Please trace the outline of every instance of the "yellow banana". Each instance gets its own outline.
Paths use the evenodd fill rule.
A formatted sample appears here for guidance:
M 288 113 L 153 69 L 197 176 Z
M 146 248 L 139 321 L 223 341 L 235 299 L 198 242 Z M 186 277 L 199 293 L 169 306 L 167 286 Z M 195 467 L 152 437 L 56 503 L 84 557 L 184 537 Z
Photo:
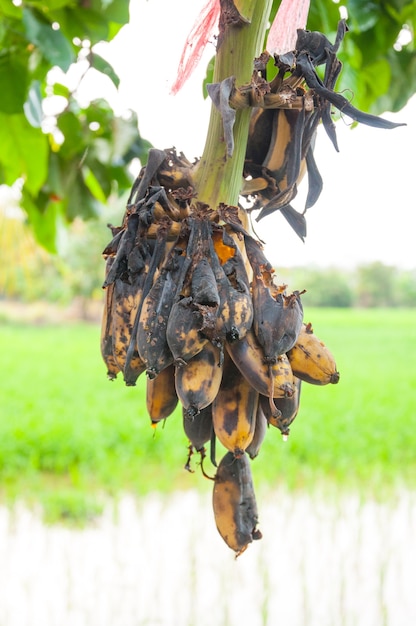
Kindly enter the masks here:
M 330 351 L 320 339 L 315 335 L 311 323 L 303 324 L 297 340 L 292 349 L 288 351 L 287 355 L 294 375 L 304 381 L 309 383 L 318 385 L 335 384 L 339 382 L 340 375 L 336 367 L 335 359 Z
M 152 423 L 154 425 L 170 416 L 176 408 L 178 401 L 175 385 L 175 373 L 173 364 L 164 369 L 154 378 L 147 378 L 146 387 L 146 407 Z
M 212 344 L 211 342 L 207 342 L 200 352 L 193 357 L 185 366 L 175 365 L 175 381 L 177 394 L 179 399 L 184 407 L 186 416 L 190 418 L 194 417 L 204 408 L 213 402 L 218 392 L 221 382 L 223 367 L 220 349 Z
M 264 352 L 255 335 L 253 330 L 251 329 L 242 339 L 232 342 L 226 342 L 226 348 L 233 361 L 249 383 L 261 394 L 270 398 L 277 397 L 283 397 L 293 394 L 293 374 L 286 354 L 281 354 L 275 363 L 266 363 L 264 359 Z
M 224 361 L 224 370 L 220 387 L 212 405 L 212 421 L 215 434 L 222 445 L 236 456 L 241 456 L 252 440 L 254 435 L 259 394 L 244 377 L 227 354 Z
M 216 525 L 219 533 L 229 548 L 235 552 L 237 557 L 242 554 L 253 540 L 261 539 L 261 532 L 257 529 L 258 519 L 257 506 L 249 461 L 246 453 L 236 459 L 232 452 L 227 452 L 220 462 L 216 473 L 213 492 L 213 508 Z

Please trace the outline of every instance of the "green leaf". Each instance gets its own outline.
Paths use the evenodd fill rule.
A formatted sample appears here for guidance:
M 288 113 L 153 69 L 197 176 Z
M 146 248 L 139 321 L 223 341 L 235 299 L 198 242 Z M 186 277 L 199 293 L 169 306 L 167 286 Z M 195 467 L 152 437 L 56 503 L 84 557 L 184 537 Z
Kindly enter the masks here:
M 93 175 L 97 185 L 99 185 L 101 191 L 96 193 L 89 187 L 95 197 L 104 203 L 112 190 L 112 183 L 111 185 L 112 177 L 110 168 L 94 157 L 90 158 L 91 151 L 87 156 L 86 161 L 86 165 Z M 89 186 L 87 180 L 86 182 L 88 186 Z
M 52 66 L 58 66 L 65 72 L 69 69 L 70 65 L 75 61 L 75 55 L 71 45 L 64 35 L 61 30 L 54 30 L 49 22 L 41 20 L 39 15 L 30 9 L 24 7 L 23 12 L 23 22 L 27 39 L 38 47 L 44 56 Z
M 109 172 L 113 181 L 117 184 L 117 191 L 119 195 L 120 195 L 131 188 L 133 180 L 133 176 L 129 176 L 129 175 L 125 166 L 113 166 L 109 168 Z M 141 163 L 145 165 L 144 159 Z
M 330 40 L 332 39 L 331 34 L 336 32 L 338 22 L 340 18 L 339 5 L 334 2 L 326 0 L 313 0 L 311 3 L 307 23 L 307 29 L 314 31 L 319 31 L 324 33 Z
M 76 155 L 82 155 L 83 150 L 86 148 L 83 132 L 82 124 L 78 116 L 70 111 L 65 111 L 57 118 L 57 125 L 63 134 L 65 138 L 64 142 L 60 148 L 60 153 L 67 159 L 74 157 Z
M 361 0 L 348 0 L 347 4 L 348 14 L 348 22 L 354 30 L 363 31 L 367 31 L 376 26 L 383 12 L 383 8 L 380 3 L 372 2 L 364 2 Z
M 56 12 L 56 20 L 60 23 L 62 32 L 66 34 L 67 40 L 72 41 L 76 36 L 82 40 L 87 39 L 93 44 L 108 39 L 109 26 L 105 16 L 98 12 L 85 8 L 81 10 L 78 8 L 74 9 L 66 8 L 60 12 Z
M 32 127 L 23 114 L 7 115 L 0 113 L 0 143 L 1 147 L 0 160 L 3 164 L 5 175 L 5 182 L 11 186 L 18 178 L 23 178 L 27 190 L 34 195 L 40 190 L 47 176 L 47 165 L 49 148 L 47 138 L 40 130 Z
M 18 19 L 21 19 L 21 8 L 15 5 L 9 0 L 0 0 L 0 15 Z
M 40 81 L 34 81 L 31 86 L 28 93 L 28 98 L 24 104 L 24 112 L 27 119 L 33 128 L 40 128 L 42 123 L 43 118 L 42 103 L 42 98 L 40 86 Z
M 92 62 L 91 66 L 98 71 L 104 74 L 109 77 L 116 87 L 119 87 L 120 80 L 118 76 L 114 70 L 111 64 L 99 55 L 95 53 L 91 54 Z
M 87 167 L 83 167 L 82 170 L 84 181 L 89 190 L 94 197 L 100 202 L 104 204 L 106 203 L 107 198 L 100 183 L 97 179 L 92 170 Z
M 20 61 L 16 54 L 12 54 L 7 51 L 0 53 L 0 91 L 1 95 L 0 102 L 0 111 L 9 114 L 21 113 L 25 102 L 28 79 L 27 69 Z
M 103 14 L 109 22 L 115 22 L 119 24 L 124 24 L 128 23 L 129 19 L 129 2 L 121 0 L 92 0 L 92 8 L 97 11 Z
M 37 8 L 42 9 L 42 13 L 49 14 L 52 12 L 62 8 L 67 7 L 73 6 L 74 3 L 73 0 L 46 0 L 46 2 L 43 0 L 39 0 L 35 3 L 40 6 Z
M 97 217 L 101 206 L 93 196 L 85 183 L 79 170 L 69 192 L 66 213 L 67 218 L 72 222 L 77 216 L 81 216 L 84 219 L 89 219 Z
M 27 213 L 28 219 L 37 240 L 45 249 L 54 254 L 57 253 L 58 228 L 61 214 L 60 206 L 59 202 L 52 201 L 44 194 L 34 197 L 30 194 L 25 185 L 22 191 L 22 198 L 21 203 L 22 207 Z
M 392 79 L 388 89 L 380 96 L 374 104 L 373 109 L 376 113 L 381 113 L 385 111 L 390 111 L 397 112 L 403 108 L 416 91 L 416 51 L 407 51 L 405 49 L 399 52 L 393 50 L 388 54 L 387 61 L 391 69 Z
M 55 95 L 64 97 L 68 99 L 70 95 L 70 91 L 68 87 L 59 83 L 54 83 L 52 88 L 53 90 L 53 94 Z
M 59 154 L 51 151 L 49 157 L 48 174 L 48 178 L 43 188 L 56 198 L 62 199 L 66 195 L 64 178 L 62 175 L 62 169 L 68 169 L 68 163 L 61 158 Z

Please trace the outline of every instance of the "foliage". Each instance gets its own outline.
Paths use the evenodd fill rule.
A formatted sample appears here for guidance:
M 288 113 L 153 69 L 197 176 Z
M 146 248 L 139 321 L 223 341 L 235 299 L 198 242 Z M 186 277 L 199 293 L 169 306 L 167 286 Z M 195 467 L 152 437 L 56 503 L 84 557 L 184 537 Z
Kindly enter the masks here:
M 144 163 L 150 144 L 140 136 L 135 113 L 126 119 L 116 114 L 108 102 L 100 99 L 84 104 L 79 101 L 79 86 L 98 74 L 105 77 L 116 93 L 120 80 L 111 66 L 97 51 L 97 43 L 112 40 L 129 19 L 129 6 L 127 0 L 15 0 L 0 0 L 0 87 L 2 94 L 0 105 L 0 183 L 11 185 L 18 179 L 23 181 L 22 205 L 38 241 L 50 251 L 56 251 L 60 225 L 69 223 L 79 216 L 84 219 L 98 216 L 101 207 L 113 193 L 126 191 L 131 184 L 127 166 L 135 156 Z M 416 20 L 416 3 L 412 0 L 382 0 L 373 3 L 348 0 L 344 3 L 348 11 L 350 30 L 340 52 L 344 67 L 337 89 L 352 94 L 356 107 L 377 113 L 399 110 L 416 90 L 416 57 L 413 34 Z M 334 36 L 339 15 L 339 4 L 325 0 L 312 0 L 307 28 Z M 408 34 L 408 42 L 400 47 L 397 41 L 400 31 Z M 272 19 L 281 1 L 275 0 L 271 14 Z M 75 75 L 77 79 L 73 85 L 69 79 Z
M 0 86 L 3 96 L 0 103 L 0 182 L 11 185 L 19 179 L 23 180 L 22 205 L 39 242 L 50 251 L 56 251 L 59 224 L 71 222 L 77 215 L 83 218 L 96 217 L 112 193 L 122 192 L 130 187 L 131 181 L 127 167 L 136 156 L 144 161 L 150 144 L 141 138 L 138 131 L 136 114 L 119 117 L 105 100 L 97 99 L 85 104 L 80 103 L 78 93 L 81 83 L 100 73 L 117 89 L 119 80 L 110 64 L 97 53 L 94 47 L 99 41 L 112 39 L 129 19 L 128 4 L 123 0 L 100 0 L 82 1 L 65 0 L 12 2 L 0 0 Z M 75 75 L 75 85 L 69 79 Z
M 386 266 L 379 262 L 375 262 L 365 266 L 360 266 L 357 271 L 357 280 L 358 278 L 357 291 L 358 303 L 362 306 L 370 307 L 383 306 L 395 306 L 396 296 L 394 291 L 396 272 L 395 268 Z
M 99 326 L 82 324 L 33 326 L 11 323 L 0 326 L 0 341 L 3 348 L 0 357 L 5 393 L 2 402 L 2 414 L 8 418 L 0 421 L 0 472 L 3 495 L 45 499 L 51 517 L 78 518 L 93 515 L 104 491 L 117 495 L 131 489 L 144 494 L 153 488 L 168 491 L 175 487 L 210 489 L 211 483 L 202 478 L 196 455 L 191 462 L 197 474 L 191 475 L 183 470 L 187 455 L 187 441 L 181 429 L 180 408 L 155 430 L 151 428 L 145 405 L 145 377 L 139 377 L 137 387 L 126 387 L 121 379 L 106 381 L 105 368 L 95 347 L 99 336 Z M 415 485 L 416 410 L 414 388 L 416 374 L 402 354 L 413 354 L 416 349 L 413 311 L 322 309 L 307 308 L 306 314 L 317 334 L 334 352 L 341 375 L 340 384 L 324 388 L 304 384 L 300 414 L 292 426 L 288 442 L 284 443 L 277 429 L 270 429 L 260 453 L 262 461 L 252 463 L 257 484 L 278 486 L 280 482 L 289 487 L 322 486 L 322 481 L 333 481 L 339 487 L 353 486 L 371 490 L 376 485 L 382 493 L 404 479 Z M 207 458 L 205 468 L 210 474 L 212 467 Z M 95 497 L 89 504 L 88 492 Z
M 302 287 L 307 291 L 303 298 L 307 306 L 320 307 L 352 307 L 354 300 L 354 294 L 353 287 L 347 273 L 333 268 L 319 270 L 317 269 L 304 269 L 297 280 Z

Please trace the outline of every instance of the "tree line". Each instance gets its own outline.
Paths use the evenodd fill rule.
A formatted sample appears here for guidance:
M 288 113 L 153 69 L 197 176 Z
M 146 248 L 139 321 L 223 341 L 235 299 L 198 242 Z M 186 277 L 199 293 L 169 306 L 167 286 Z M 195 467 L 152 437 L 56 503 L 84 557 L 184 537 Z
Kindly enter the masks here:
M 0 219 L 2 244 L 0 254 L 2 265 L 7 271 L 0 273 L 0 298 L 17 299 L 24 302 L 43 300 L 65 305 L 77 298 L 86 300 L 101 299 L 103 295 L 102 285 L 104 273 L 104 262 L 100 253 L 107 243 L 109 233 L 107 222 L 118 223 L 120 209 L 111 204 L 107 213 L 97 220 L 85 221 L 81 219 L 75 220 L 71 227 L 63 230 L 60 255 L 50 254 L 36 244 L 31 228 L 18 218 Z M 300 267 L 280 268 L 276 273 L 278 282 L 288 283 L 288 289 L 306 290 L 301 299 L 306 307 L 416 307 L 416 268 L 404 269 L 388 265 L 380 261 L 375 261 L 349 270 L 337 268 Z
M 304 303 L 309 306 L 346 308 L 351 307 L 371 308 L 378 307 L 416 307 L 416 267 L 412 269 L 405 269 L 385 264 L 379 260 L 369 263 L 359 265 L 350 270 L 335 268 L 313 268 L 297 267 L 279 271 L 280 275 L 291 284 L 306 289 L 306 293 L 302 297 Z

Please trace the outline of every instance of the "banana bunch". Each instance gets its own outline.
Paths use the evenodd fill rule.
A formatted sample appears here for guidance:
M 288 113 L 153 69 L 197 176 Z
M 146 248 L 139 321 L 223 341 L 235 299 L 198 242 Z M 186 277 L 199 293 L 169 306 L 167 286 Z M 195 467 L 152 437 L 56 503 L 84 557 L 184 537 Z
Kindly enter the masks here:
M 339 382 L 334 357 L 303 320 L 302 291 L 288 292 L 287 285 L 279 283 L 259 241 L 249 233 L 241 218 L 239 207 L 221 205 L 216 210 L 196 200 L 192 183 L 193 165 L 173 150 L 152 150 L 131 191 L 121 225 L 117 227 L 110 225 L 112 237 L 102 254 L 105 260 L 105 295 L 101 333 L 101 351 L 109 379 L 113 380 L 120 374 L 127 386 L 134 386 L 141 375 L 146 375 L 146 404 L 151 426 L 156 427 L 181 406 L 183 431 L 189 442 L 186 467 L 190 472 L 192 455 L 198 453 L 202 472 L 207 446 L 214 468 L 213 510 L 217 528 L 226 543 L 239 556 L 250 542 L 260 537 L 250 461 L 257 457 L 269 427 L 276 427 L 286 438 L 299 409 L 301 381 L 320 385 Z M 217 464 L 217 443 L 225 452 Z
M 237 87 L 233 76 L 206 87 L 222 118 L 225 158 L 232 157 L 234 145 L 233 128 L 237 109 L 252 108 L 242 179 L 241 197 L 252 202 L 251 207 L 220 205 L 212 207 L 199 201 L 193 181 L 199 165 L 173 150 L 150 149 L 147 162 L 133 184 L 121 225 L 109 225 L 112 238 L 102 253 L 105 260 L 105 295 L 101 331 L 101 352 L 110 381 L 121 375 L 128 386 L 134 386 L 140 375 L 146 376 L 146 405 L 152 427 L 166 420 L 180 405 L 183 431 L 189 443 L 185 469 L 192 471 L 192 455 L 198 454 L 203 475 L 213 480 L 213 513 L 219 534 L 237 556 L 261 536 L 250 461 L 258 457 L 267 433 L 279 431 L 285 440 L 300 409 L 300 395 L 304 384 L 325 385 L 338 383 L 339 375 L 333 354 L 315 334 L 311 324 L 304 321 L 302 290 L 288 291 L 288 285 L 280 283 L 257 238 L 252 235 L 247 215 L 258 209 L 257 221 L 278 209 L 302 240 L 306 234 L 305 212 L 317 202 L 323 185 L 313 154 L 318 124 L 322 123 L 335 149 L 338 150 L 332 106 L 364 125 L 390 129 L 400 125 L 358 110 L 334 88 L 342 66 L 336 54 L 347 30 L 345 20 L 340 20 L 333 45 L 322 33 L 299 30 L 295 51 L 274 58 L 275 76 L 269 83 L 265 78 L 271 55 L 265 53 L 255 60 L 251 83 Z M 305 173 L 309 182 L 304 213 L 299 213 L 290 204 Z M 204 470 L 207 447 L 215 475 L 210 477 Z M 315 68 L 324 64 L 323 81 Z M 217 464 L 217 445 L 224 451 Z

